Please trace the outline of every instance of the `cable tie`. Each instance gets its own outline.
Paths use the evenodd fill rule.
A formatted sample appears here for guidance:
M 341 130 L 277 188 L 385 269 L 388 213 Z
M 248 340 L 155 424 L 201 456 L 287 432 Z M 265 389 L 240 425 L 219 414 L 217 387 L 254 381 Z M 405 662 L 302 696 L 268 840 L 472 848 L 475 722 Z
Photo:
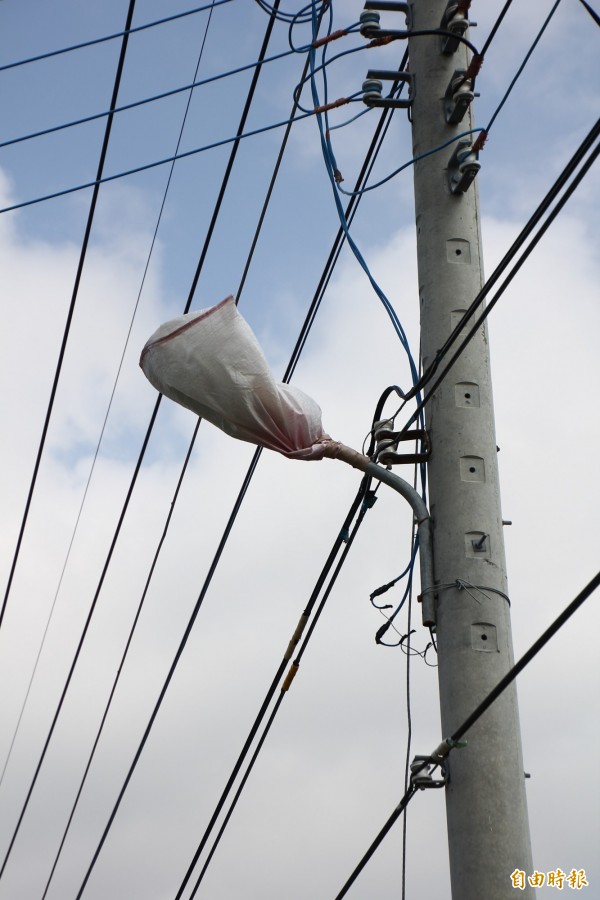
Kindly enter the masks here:
M 472 152 L 476 154 L 480 152 L 483 148 L 487 140 L 488 136 L 488 132 L 484 129 L 479 134 L 472 146 Z
M 342 37 L 348 35 L 348 31 L 344 29 L 340 29 L 328 35 L 314 41 L 311 46 L 314 48 L 317 48 Z
M 340 98 L 335 101 L 321 106 L 315 107 L 313 111 L 316 114 L 324 112 L 347 104 L 351 101 L 347 98 Z
M 466 71 L 464 76 L 464 80 L 470 80 L 476 78 L 480 71 L 482 67 L 484 60 L 483 54 L 475 54 L 472 58 Z
M 365 46 L 366 49 L 374 48 L 386 45 L 405 36 L 409 36 L 407 31 L 405 35 L 389 35 L 376 38 L 372 40 L 367 44 Z
M 288 645 L 284 658 L 286 662 L 291 659 L 293 652 L 301 637 L 309 617 L 304 612 L 299 621 L 295 631 Z
M 293 663 L 289 670 L 287 675 L 282 685 L 281 691 L 286 692 L 288 691 L 295 676 L 299 668 L 299 663 Z

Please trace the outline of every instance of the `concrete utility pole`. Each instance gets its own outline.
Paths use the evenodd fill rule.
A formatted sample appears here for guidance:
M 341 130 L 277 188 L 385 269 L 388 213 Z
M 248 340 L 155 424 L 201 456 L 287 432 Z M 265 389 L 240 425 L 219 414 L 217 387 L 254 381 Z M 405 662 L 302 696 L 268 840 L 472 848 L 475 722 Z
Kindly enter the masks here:
M 487 334 L 482 326 L 428 404 L 425 416 L 432 446 L 428 470 L 434 549 L 440 701 L 443 736 L 452 733 L 513 664 L 513 657 L 498 478 L 497 458 Z M 526 872 L 525 885 L 518 897 L 531 898 L 536 895 L 526 879 L 533 872 L 516 693 L 510 687 L 468 734 L 468 746 L 451 753 L 446 798 L 452 897 L 456 900 L 507 900 L 515 891 L 510 877 L 515 869 Z M 450 163 L 456 144 L 416 163 L 414 173 L 423 367 L 428 366 L 483 284 L 480 244 L 480 223 L 476 182 L 467 187 L 470 172 Z M 413 148 L 415 157 L 474 127 L 469 108 L 461 122 L 446 122 L 446 114 L 458 116 L 448 87 L 457 69 L 467 69 L 468 55 L 464 45 L 456 42 L 456 52 L 448 52 L 454 43 L 433 35 L 409 39 L 410 71 L 414 75 Z M 452 16 L 465 17 L 460 4 L 453 2 L 447 9 L 445 0 L 416 0 L 411 5 L 411 30 L 451 28 L 462 24 Z M 447 180 L 453 174 L 455 194 Z

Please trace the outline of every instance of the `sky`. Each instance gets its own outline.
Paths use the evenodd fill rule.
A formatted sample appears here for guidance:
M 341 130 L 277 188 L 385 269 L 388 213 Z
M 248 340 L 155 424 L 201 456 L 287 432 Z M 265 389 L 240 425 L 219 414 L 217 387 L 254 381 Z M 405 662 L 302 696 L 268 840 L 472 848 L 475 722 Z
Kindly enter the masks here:
M 184 158 L 176 163 L 153 248 L 149 254 L 169 171 L 164 165 L 102 185 L 37 482 L 0 633 L 0 852 L 7 851 L 90 610 L 157 397 L 137 365 L 148 336 L 186 304 L 229 154 L 231 144 Z M 398 576 L 408 562 L 412 514 L 398 496 L 382 487 L 357 536 L 196 897 L 212 900 L 333 899 L 404 793 L 409 678 L 413 755 L 430 753 L 441 739 L 435 653 L 412 657 L 374 642 L 384 618 L 368 601 L 372 590 Z M 91 900 L 173 900 L 359 487 L 359 474 L 333 460 L 304 464 L 263 451 L 142 754 L 82 896 Z M 60 715 L 0 884 L 0 900 L 42 898 L 170 509 L 172 515 L 100 741 L 47 895 L 50 900 L 76 897 L 188 623 L 255 451 L 202 422 L 175 505 L 171 505 L 196 422 L 189 412 L 163 400 Z M 590 172 L 490 314 L 489 325 L 502 499 L 515 657 L 519 658 L 598 571 L 598 287 L 598 167 Z M 0 250 L 2 271 L 0 505 L 2 591 L 7 584 L 57 363 L 91 197 L 90 188 L 0 214 Z M 593 595 L 519 677 L 518 689 L 534 866 L 540 871 L 586 869 L 590 898 L 599 882 L 599 776 L 593 753 L 598 744 L 598 596 Z M 598 28 L 580 0 L 563 0 L 489 134 L 478 177 L 486 274 L 490 274 L 598 117 Z M 282 378 L 339 226 L 314 117 L 294 125 L 239 302 L 277 378 Z M 348 249 L 343 250 L 292 379 L 321 405 L 326 432 L 360 450 L 378 399 L 388 384 L 409 385 L 407 360 L 380 302 Z M 256 62 L 269 16 L 256 3 L 233 0 L 213 9 L 130 35 L 119 96 L 122 105 L 192 83 L 205 32 L 198 79 Z M 120 44 L 116 40 L 1 71 L 3 142 L 109 109 Z M 210 307 L 238 289 L 282 137 L 281 127 L 242 140 L 191 307 Z M 419 354 L 418 291 L 411 168 L 363 197 L 351 231 L 369 267 L 394 305 L 415 355 Z M 105 126 L 102 119 L 0 148 L 0 209 L 94 180 Z M 0 66 L 123 30 L 128 4 L 120 0 L 95 4 L 4 1 L 0 7 Z M 188 99 L 182 93 L 115 115 L 104 172 L 114 174 L 173 156 Z M 487 124 L 551 9 L 550 0 L 514 0 L 489 49 L 477 86 L 476 122 Z M 450 897 L 443 792 L 416 795 L 407 814 L 406 897 Z M 184 152 L 235 136 L 252 73 L 245 71 L 194 90 L 179 150 Z M 287 120 L 305 56 L 292 53 L 263 67 L 245 131 Z M 347 896 L 401 897 L 402 825 L 397 823 Z M 405 45 L 346 55 L 328 67 L 330 98 L 359 92 L 369 66 L 398 67 Z M 377 120 L 372 112 L 331 133 L 338 164 L 348 190 L 356 179 Z M 377 181 L 411 159 L 410 124 L 402 110 L 393 118 L 372 176 Z M 471 40 L 481 47 L 504 4 L 473 2 Z M 133 26 L 164 17 L 164 3 L 137 0 Z M 333 4 L 334 30 L 358 21 L 361 3 Z M 288 49 L 288 27 L 275 24 L 267 55 Z M 330 125 L 344 124 L 364 107 L 357 103 L 332 112 Z M 422 652 L 430 640 L 413 609 L 413 646 Z M 339 51 L 363 45 L 353 34 L 339 42 Z M 406 609 L 395 620 L 401 635 L 408 629 Z M 294 31 L 297 46 L 309 41 L 307 29 Z M 183 0 L 167 14 L 196 8 Z M 399 603 L 400 586 L 385 597 Z

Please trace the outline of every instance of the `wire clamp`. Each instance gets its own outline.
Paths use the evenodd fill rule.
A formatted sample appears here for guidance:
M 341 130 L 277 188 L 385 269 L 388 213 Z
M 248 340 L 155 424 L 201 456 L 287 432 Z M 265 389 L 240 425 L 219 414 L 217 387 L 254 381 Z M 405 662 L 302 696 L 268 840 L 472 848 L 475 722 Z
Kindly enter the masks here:
M 468 3 L 462 2 L 455 0 L 449 0 L 443 15 L 440 25 L 440 29 L 447 32 L 452 32 L 441 37 L 441 52 L 446 55 L 455 53 L 469 26 L 475 26 L 477 23 L 469 21 L 468 16 Z
M 457 69 L 453 73 L 445 93 L 444 104 L 444 109 L 445 119 L 448 124 L 457 124 L 461 122 L 476 94 L 472 91 L 473 85 L 472 79 L 468 78 L 466 69 Z
M 468 139 L 458 141 L 455 150 L 448 164 L 448 182 L 450 190 L 453 194 L 460 194 L 466 192 L 474 180 L 481 167 L 474 151 L 471 143 Z
M 429 788 L 442 788 L 447 784 L 446 769 L 443 761 L 439 762 L 428 756 L 424 756 L 416 755 L 410 765 L 411 774 L 410 781 L 411 785 L 416 788 L 422 790 Z M 433 778 L 432 773 L 439 764 L 442 778 L 436 779 Z

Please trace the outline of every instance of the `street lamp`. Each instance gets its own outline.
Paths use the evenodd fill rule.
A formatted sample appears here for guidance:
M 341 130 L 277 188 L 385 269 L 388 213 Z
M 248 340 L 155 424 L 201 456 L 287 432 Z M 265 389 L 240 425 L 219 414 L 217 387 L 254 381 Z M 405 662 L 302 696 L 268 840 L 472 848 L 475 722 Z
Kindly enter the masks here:
M 148 341 L 142 351 L 140 365 L 147 378 L 159 392 L 207 420 L 231 436 L 278 452 L 289 458 L 303 460 L 339 459 L 393 488 L 407 500 L 413 511 L 418 529 L 423 623 L 427 626 L 434 626 L 434 589 L 432 543 L 430 517 L 425 503 L 416 490 L 406 481 L 364 455 L 323 433 L 320 407 L 313 399 L 294 386 L 275 381 L 255 335 L 239 312 L 232 295 L 215 306 L 183 315 L 161 325 Z

